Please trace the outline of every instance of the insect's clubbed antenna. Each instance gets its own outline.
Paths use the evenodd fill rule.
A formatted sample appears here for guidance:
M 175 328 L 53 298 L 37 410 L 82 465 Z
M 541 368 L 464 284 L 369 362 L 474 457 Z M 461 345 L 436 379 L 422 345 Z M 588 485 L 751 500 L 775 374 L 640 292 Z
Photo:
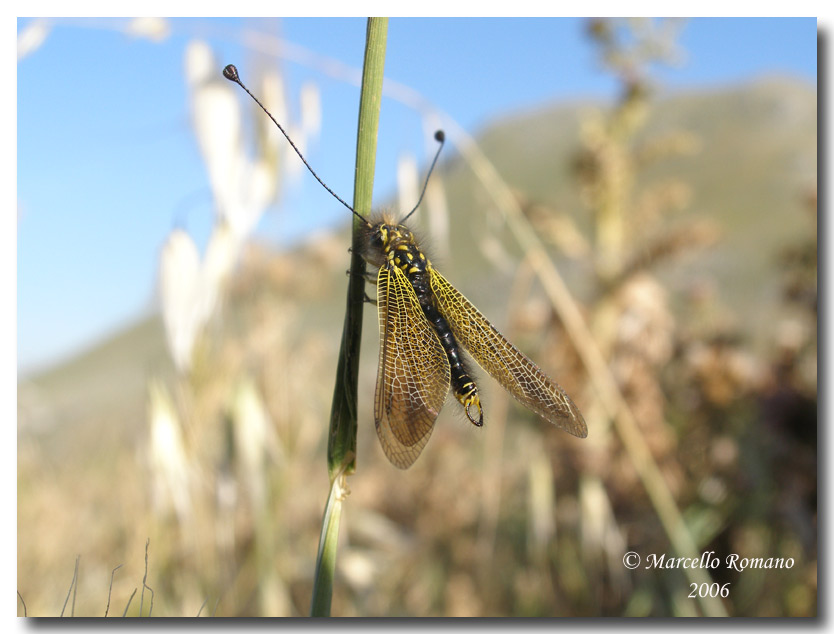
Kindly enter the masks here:
M 351 206 L 335 193 L 332 189 L 328 187 L 311 167 L 287 133 L 268 110 L 242 82 L 237 69 L 233 64 L 229 64 L 223 70 L 223 74 L 225 78 L 239 85 L 257 104 L 269 117 L 287 140 L 293 149 L 316 180 L 335 198 L 363 222 L 364 224 L 369 225 L 368 221 Z
M 232 63 L 223 68 L 223 74 L 225 78 L 239 85 L 257 104 L 269 117 L 287 140 L 296 153 L 310 172 L 325 189 L 365 224 L 370 226 L 369 222 L 350 205 L 334 192 L 330 187 L 326 185 L 309 164 L 282 126 L 250 90 L 242 83 L 237 69 Z M 440 144 L 429 169 L 419 198 L 415 206 L 402 220 L 403 222 L 414 213 L 421 203 L 426 192 L 429 180 L 445 142 L 445 135 L 443 130 L 437 130 L 434 136 L 435 140 Z
M 428 171 L 421 194 L 415 206 L 400 222 L 403 222 L 409 218 L 417 209 L 422 201 L 428 186 L 429 179 L 434 169 L 445 142 L 445 133 L 441 130 L 437 130 L 434 136 L 435 140 L 440 144 L 437 150 L 431 165 Z

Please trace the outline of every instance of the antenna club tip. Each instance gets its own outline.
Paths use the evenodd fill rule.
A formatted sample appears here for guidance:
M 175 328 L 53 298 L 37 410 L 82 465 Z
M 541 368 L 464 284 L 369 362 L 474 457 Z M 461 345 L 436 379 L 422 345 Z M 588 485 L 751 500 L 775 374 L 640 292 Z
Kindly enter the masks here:
M 238 83 L 240 81 L 237 68 L 232 64 L 228 64 L 223 70 L 223 76 L 227 79 L 234 82 Z
M 441 143 L 445 142 L 445 135 L 444 131 L 440 129 L 436 131 L 434 136 L 435 140 Z

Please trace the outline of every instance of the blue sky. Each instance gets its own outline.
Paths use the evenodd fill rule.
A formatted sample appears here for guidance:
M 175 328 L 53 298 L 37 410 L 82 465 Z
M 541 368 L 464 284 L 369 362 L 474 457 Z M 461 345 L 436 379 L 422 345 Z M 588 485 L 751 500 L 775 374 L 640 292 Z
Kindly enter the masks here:
M 195 37 L 209 42 L 218 60 L 218 74 L 226 63 L 237 63 L 245 81 L 254 55 L 243 44 L 242 29 L 259 29 L 359 71 L 362 63 L 365 19 L 298 19 L 272 20 L 187 18 L 170 22 L 170 35 L 160 42 L 126 35 L 126 21 L 55 21 L 41 46 L 17 62 L 17 366 L 21 371 L 44 366 L 71 355 L 155 309 L 158 261 L 161 246 L 174 225 L 184 226 L 202 248 L 212 225 L 214 212 L 207 177 L 191 127 L 183 61 L 185 46 Z M 411 87 L 470 133 L 506 114 L 565 99 L 613 97 L 616 83 L 600 69 L 580 19 L 392 19 L 389 26 L 385 77 Z M 682 66 L 657 73 L 667 91 L 744 81 L 775 72 L 817 81 L 817 27 L 814 19 L 691 19 L 682 28 L 678 44 L 684 56 Z M 301 83 L 314 80 L 321 90 L 322 130 L 306 157 L 341 197 L 351 200 L 358 90 L 353 84 L 326 75 L 302 62 L 280 59 L 292 104 L 297 104 Z M 284 191 L 282 204 L 262 217 L 257 236 L 282 245 L 317 227 L 346 221 L 346 212 L 309 177 L 301 177 Z M 415 153 L 422 162 L 430 145 L 417 112 L 389 98 L 382 103 L 375 195 L 380 202 L 394 193 L 396 158 L 405 153 Z M 19 19 L 18 34 L 31 22 Z

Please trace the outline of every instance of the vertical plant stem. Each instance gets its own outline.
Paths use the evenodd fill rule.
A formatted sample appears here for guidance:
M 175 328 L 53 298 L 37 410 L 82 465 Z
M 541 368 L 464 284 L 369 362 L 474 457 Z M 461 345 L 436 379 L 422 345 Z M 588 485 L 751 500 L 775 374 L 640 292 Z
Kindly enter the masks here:
M 330 610 L 337 545 L 345 476 L 354 472 L 356 451 L 358 373 L 363 309 L 365 264 L 359 253 L 359 236 L 360 220 L 355 217 L 352 246 L 351 271 L 349 278 L 346 313 L 332 404 L 328 448 L 328 470 L 331 482 L 331 489 L 323 520 L 311 606 L 311 616 L 329 616 Z M 358 213 L 367 216 L 371 210 L 377 139 L 387 36 L 387 18 L 368 18 L 365 54 L 360 98 L 354 195 L 353 206 Z
M 346 312 L 331 415 L 328 451 L 328 469 L 332 481 L 337 473 L 351 474 L 355 469 L 356 430 L 357 419 L 356 409 L 358 374 L 363 309 L 365 264 L 359 252 L 359 218 L 354 218 L 353 243 Z M 353 207 L 360 214 L 367 217 L 371 208 L 378 127 L 387 34 L 387 18 L 369 18 L 360 99 Z
M 337 551 L 338 539 L 344 494 L 344 474 L 335 479 L 332 483 L 322 522 L 311 606 L 311 616 L 330 616 L 334 574 Z

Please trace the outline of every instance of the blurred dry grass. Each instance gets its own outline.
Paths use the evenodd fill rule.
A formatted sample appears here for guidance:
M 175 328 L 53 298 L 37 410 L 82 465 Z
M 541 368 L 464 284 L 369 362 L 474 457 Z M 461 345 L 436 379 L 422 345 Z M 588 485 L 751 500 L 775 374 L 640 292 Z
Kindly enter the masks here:
M 348 236 L 321 235 L 292 251 L 278 255 L 249 242 L 216 310 L 196 340 L 188 372 L 176 372 L 165 359 L 160 326 L 151 324 L 130 343 L 128 337 L 20 387 L 18 463 L 18 588 L 31 615 L 58 615 L 80 556 L 75 615 L 104 615 L 111 572 L 116 566 L 110 614 L 121 614 L 134 588 L 142 588 L 145 542 L 150 538 L 148 583 L 154 590 L 154 615 L 307 615 L 327 480 L 325 437 L 343 306 Z M 732 268 L 701 268 L 732 236 L 739 215 L 684 211 L 700 198 L 695 176 L 657 172 L 657 161 L 717 140 L 665 127 L 662 138 L 645 133 L 655 114 L 638 66 L 605 47 L 616 44 L 609 25 L 593 23 L 591 33 L 625 86 L 621 102 L 588 118 L 573 149 L 575 207 L 561 205 L 524 182 L 534 168 L 501 169 L 522 211 L 581 294 L 580 310 L 606 362 L 698 550 L 753 557 L 794 557 L 791 570 L 710 571 L 715 582 L 732 584 L 725 608 L 731 615 L 816 615 L 816 193 L 776 200 L 795 225 L 761 255 L 759 275 L 775 288 L 771 323 L 755 326 L 771 333 L 768 345 L 759 344 L 725 298 L 736 291 Z M 477 187 L 445 180 L 451 200 L 462 188 L 470 202 L 448 219 L 450 244 L 481 245 L 500 269 L 487 277 L 475 256 L 451 248 L 448 276 L 576 399 L 589 424 L 589 439 L 579 440 L 554 430 L 512 403 L 492 381 L 481 380 L 488 424 L 478 431 L 447 406 L 423 455 L 409 471 L 396 470 L 384 459 L 371 424 L 377 326 L 368 312 L 360 381 L 358 471 L 349 481 L 332 614 L 348 616 L 566 616 L 698 614 L 682 570 L 624 570 L 623 552 L 674 554 L 654 499 L 646 491 L 640 469 L 594 390 L 585 365 L 526 260 L 506 239 L 504 225 L 471 212 L 482 194 Z M 539 178 L 561 188 L 566 166 L 562 163 Z M 675 276 L 675 259 L 699 275 Z M 124 388 L 131 382 L 147 385 L 143 395 Z M 757 293 L 741 291 L 755 313 Z M 140 601 L 134 596 L 128 614 L 138 614 Z M 127 359 L 137 366 L 114 375 Z
M 176 387 L 170 396 L 192 415 L 185 428 L 190 452 L 199 457 L 192 517 L 180 524 L 173 512 L 158 517 L 153 511 L 146 439 L 119 416 L 100 415 L 68 429 L 19 434 L 19 587 L 31 614 L 58 614 L 70 582 L 75 554 L 81 557 L 76 614 L 103 614 L 111 569 L 122 563 L 112 588 L 116 614 L 142 580 L 144 541 L 150 536 L 150 583 L 155 591 L 155 614 L 196 614 L 207 599 L 203 612 L 221 615 L 306 614 L 326 482 L 324 435 L 336 349 L 331 333 L 339 331 L 331 300 L 338 293 L 344 265 L 330 255 L 345 251 L 336 237 L 317 255 L 273 255 L 250 249 L 232 292 L 220 332 L 207 343 L 191 385 Z M 490 421 L 482 433 L 445 408 L 426 454 L 406 473 L 391 468 L 377 445 L 368 398 L 360 401 L 360 468 L 351 481 L 332 613 L 347 615 L 579 615 L 674 612 L 664 588 L 651 573 L 627 575 L 609 553 L 627 545 L 641 552 L 665 552 L 669 547 L 628 459 L 615 444 L 601 443 L 602 427 L 593 426 L 588 448 L 511 405 L 509 421 L 501 421 L 504 395 L 489 383 L 485 385 Z M 662 347 L 661 386 L 645 385 L 626 355 L 618 361 L 643 422 L 657 421 L 660 402 L 670 424 L 649 429 L 651 446 L 703 549 L 726 553 L 793 556 L 798 565 L 775 581 L 753 570 L 736 577 L 733 613 L 807 614 L 815 612 L 815 426 L 815 387 L 802 372 L 816 352 L 808 340 L 786 341 L 778 366 L 768 371 L 736 342 L 718 336 L 684 337 Z M 229 429 L 236 384 L 248 376 L 258 390 L 276 438 L 263 463 L 268 523 L 257 550 L 259 512 Z M 582 393 L 582 370 L 556 327 L 536 344 L 551 317 L 535 291 L 519 302 L 507 334 L 541 359 L 564 359 L 562 367 L 548 366 L 592 417 L 595 408 Z M 373 393 L 374 345 L 367 345 L 359 394 Z M 598 473 L 603 490 L 578 486 L 580 474 Z M 375 342 L 375 325 L 368 319 L 365 340 Z M 797 421 L 797 410 L 812 418 Z

